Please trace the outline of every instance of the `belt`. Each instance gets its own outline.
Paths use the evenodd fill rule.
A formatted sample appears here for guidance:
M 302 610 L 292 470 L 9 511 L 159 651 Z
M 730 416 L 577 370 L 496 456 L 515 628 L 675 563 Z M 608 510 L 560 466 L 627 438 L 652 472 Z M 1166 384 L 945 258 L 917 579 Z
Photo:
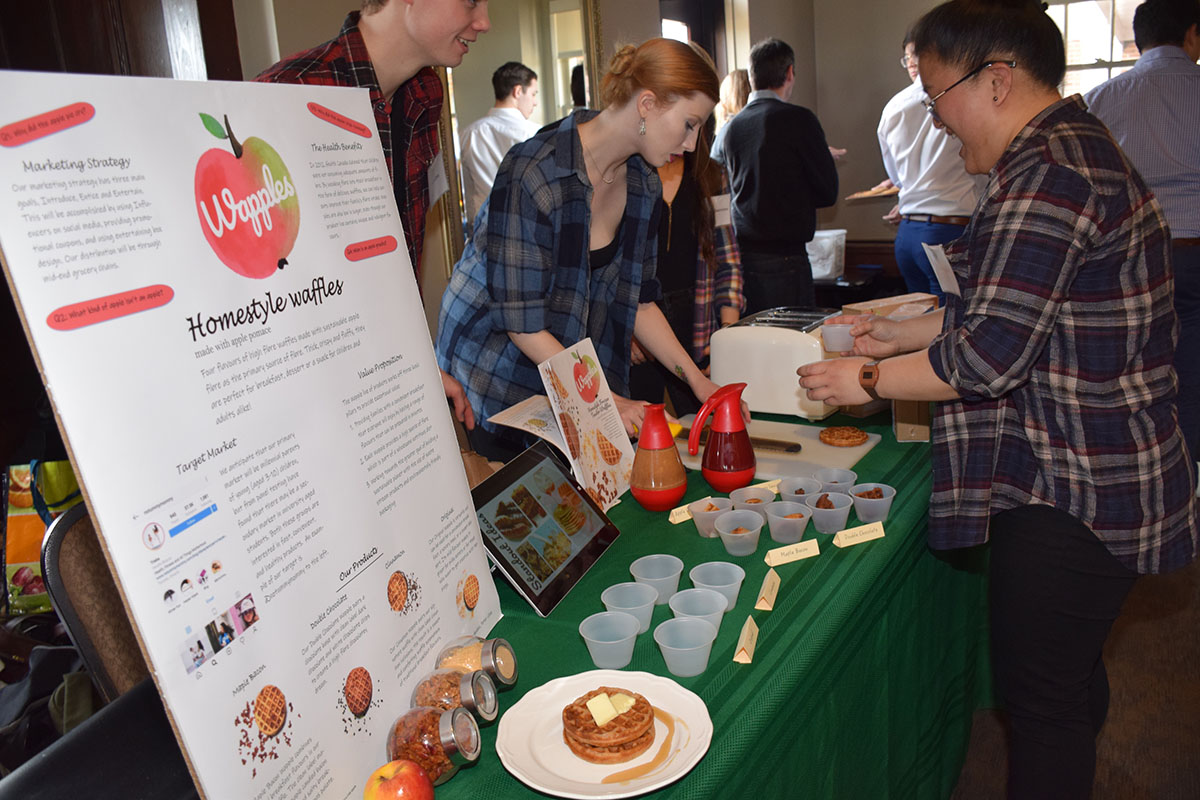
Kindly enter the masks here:
M 962 216 L 944 216 L 925 214 L 906 214 L 901 216 L 905 220 L 917 222 L 939 224 L 945 224 L 961 226 L 965 226 L 970 222 L 970 217 Z
M 1200 237 L 1195 237 L 1191 238 L 1175 238 L 1171 240 L 1172 247 L 1196 247 L 1200 246 Z

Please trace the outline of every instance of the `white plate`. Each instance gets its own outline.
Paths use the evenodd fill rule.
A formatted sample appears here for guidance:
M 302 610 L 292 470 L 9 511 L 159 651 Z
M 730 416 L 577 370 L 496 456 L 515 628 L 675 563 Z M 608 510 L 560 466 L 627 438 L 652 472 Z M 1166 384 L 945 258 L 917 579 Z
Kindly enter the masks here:
M 705 704 L 697 695 L 668 678 L 647 673 L 612 670 L 595 670 L 554 680 L 529 692 L 501 717 L 496 744 L 497 753 L 506 769 L 531 788 L 563 798 L 629 798 L 657 789 L 682 777 L 704 756 L 711 740 L 713 727 Z M 655 718 L 655 742 L 646 753 L 626 763 L 610 765 L 591 764 L 574 755 L 563 741 L 561 710 L 581 695 L 605 685 L 629 689 L 643 695 L 656 707 L 672 715 L 677 724 L 667 758 L 649 773 L 625 782 L 602 784 L 603 777 L 650 762 L 657 754 L 666 735 L 666 725 Z

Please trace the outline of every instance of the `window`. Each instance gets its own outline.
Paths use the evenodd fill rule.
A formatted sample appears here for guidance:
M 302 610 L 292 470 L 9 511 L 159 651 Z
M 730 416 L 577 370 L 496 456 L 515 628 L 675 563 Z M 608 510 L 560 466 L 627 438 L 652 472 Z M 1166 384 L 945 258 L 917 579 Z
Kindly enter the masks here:
M 685 22 L 677 20 L 667 19 L 662 19 L 661 24 L 662 37 L 679 41 L 686 43 L 690 41 L 690 34 L 688 26 Z
M 1144 0 L 1049 0 L 1048 14 L 1063 32 L 1066 54 L 1067 71 L 1062 88 L 1064 95 L 1083 93 L 1132 67 L 1139 54 L 1134 41 L 1132 22 L 1135 9 Z

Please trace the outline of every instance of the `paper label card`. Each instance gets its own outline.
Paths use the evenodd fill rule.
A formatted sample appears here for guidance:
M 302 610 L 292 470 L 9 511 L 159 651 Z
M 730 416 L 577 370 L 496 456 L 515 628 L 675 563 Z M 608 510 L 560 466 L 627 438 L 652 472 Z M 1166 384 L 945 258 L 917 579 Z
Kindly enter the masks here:
M 769 550 L 764 559 L 769 566 L 773 567 L 819 555 L 819 543 L 815 540 L 809 540 Z
M 775 493 L 778 494 L 778 487 L 782 479 L 774 479 L 769 481 L 754 485 L 754 488 L 766 489 Z
M 834 544 L 842 548 L 884 537 L 885 533 L 882 522 L 876 522 L 840 531 L 834 536 Z
M 733 659 L 737 663 L 748 664 L 752 662 L 759 634 L 759 630 L 752 616 L 748 616 L 740 632 Z
M 771 567 L 764 577 L 762 585 L 759 591 L 755 607 L 756 610 L 768 611 L 773 610 L 781 580 L 777 572 Z
M 669 521 L 673 524 L 679 524 L 685 521 L 692 519 L 691 513 L 688 507 L 690 503 L 674 508 L 669 515 Z M 710 500 L 712 496 L 707 496 L 695 502 L 700 502 L 700 500 Z

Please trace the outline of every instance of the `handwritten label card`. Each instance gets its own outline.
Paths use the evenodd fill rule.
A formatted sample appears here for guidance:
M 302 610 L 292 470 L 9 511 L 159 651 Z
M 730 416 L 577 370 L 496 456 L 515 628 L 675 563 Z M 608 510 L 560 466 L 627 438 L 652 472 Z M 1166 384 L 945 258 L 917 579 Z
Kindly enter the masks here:
M 674 508 L 669 515 L 669 521 L 673 524 L 679 524 L 693 518 L 689 509 L 690 503 Z M 693 502 L 712 500 L 710 495 Z
M 758 610 L 768 611 L 772 610 L 777 596 L 781 581 L 778 574 L 773 568 L 768 570 L 758 594 L 755 609 Z
M 735 650 L 733 661 L 739 663 L 748 664 L 752 662 L 757 642 L 759 630 L 752 617 L 748 616 L 741 630 Z
M 839 531 L 835 536 L 833 541 L 835 545 L 841 548 L 852 546 L 864 542 L 884 537 L 885 533 L 882 522 L 875 522 Z
M 764 559 L 769 566 L 774 567 L 819 555 L 819 543 L 815 540 L 807 540 L 768 551 Z

